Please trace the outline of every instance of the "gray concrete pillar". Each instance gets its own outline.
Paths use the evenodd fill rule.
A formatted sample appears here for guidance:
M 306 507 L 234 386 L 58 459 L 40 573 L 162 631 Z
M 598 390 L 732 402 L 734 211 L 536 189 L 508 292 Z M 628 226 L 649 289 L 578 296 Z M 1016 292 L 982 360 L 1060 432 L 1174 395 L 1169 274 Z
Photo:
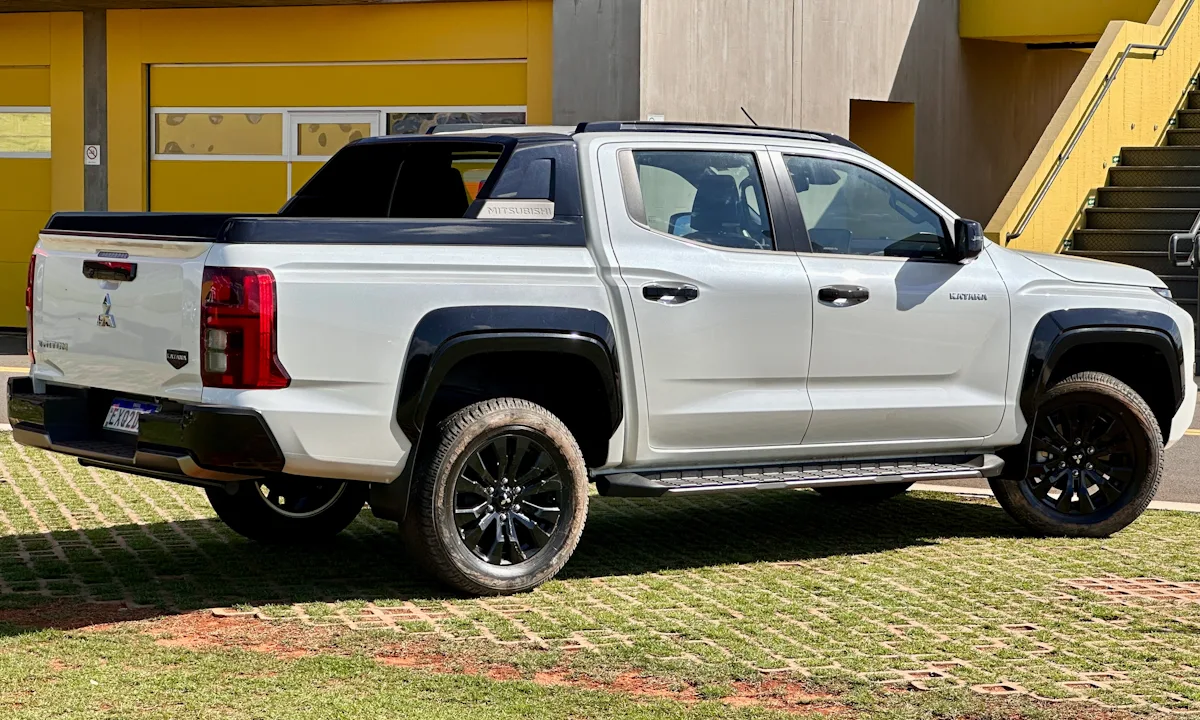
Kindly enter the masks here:
M 84 118 L 84 142 L 88 145 L 99 145 L 101 149 L 100 165 L 84 165 L 84 205 L 86 211 L 104 211 L 108 210 L 107 68 L 106 10 L 91 10 L 83 12 Z

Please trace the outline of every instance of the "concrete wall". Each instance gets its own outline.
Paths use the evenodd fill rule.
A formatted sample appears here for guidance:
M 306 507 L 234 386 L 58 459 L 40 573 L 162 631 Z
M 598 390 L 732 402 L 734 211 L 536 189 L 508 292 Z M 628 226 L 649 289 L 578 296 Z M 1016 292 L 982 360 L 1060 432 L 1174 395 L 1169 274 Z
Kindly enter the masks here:
M 761 123 L 849 133 L 850 99 L 916 102 L 916 180 L 965 216 L 986 220 L 1001 201 L 1088 56 L 1072 50 L 1030 51 L 1021 45 L 959 38 L 957 0 L 643 0 L 641 114 L 665 114 L 668 119 L 743 122 L 742 105 Z
M 639 117 L 640 40 L 642 0 L 555 0 L 553 8 L 554 74 L 554 123 L 571 124 L 589 120 L 631 120 Z

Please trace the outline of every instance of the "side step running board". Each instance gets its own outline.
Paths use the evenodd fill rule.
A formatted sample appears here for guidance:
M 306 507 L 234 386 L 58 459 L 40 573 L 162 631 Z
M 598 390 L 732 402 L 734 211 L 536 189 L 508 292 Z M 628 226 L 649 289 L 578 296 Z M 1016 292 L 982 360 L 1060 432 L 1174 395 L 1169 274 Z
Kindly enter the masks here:
M 829 486 L 864 485 L 878 483 L 910 483 L 924 481 L 975 479 L 998 476 L 1003 469 L 1004 461 L 996 455 L 933 457 L 880 461 L 821 463 L 700 470 L 666 471 L 604 475 L 597 478 L 597 486 L 601 495 L 620 497 L 658 497 L 668 495 L 786 489 Z

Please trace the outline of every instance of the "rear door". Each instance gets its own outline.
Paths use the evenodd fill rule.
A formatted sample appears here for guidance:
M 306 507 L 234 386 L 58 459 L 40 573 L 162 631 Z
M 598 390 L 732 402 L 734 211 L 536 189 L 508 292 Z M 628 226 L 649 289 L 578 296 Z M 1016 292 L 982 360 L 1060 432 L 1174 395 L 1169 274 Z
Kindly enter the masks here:
M 811 294 L 804 271 L 790 245 L 791 231 L 785 214 L 775 210 L 783 198 L 765 148 L 747 145 L 682 145 L 657 143 L 603 145 L 601 163 L 608 227 L 624 293 L 625 316 L 634 318 L 640 349 L 642 410 L 640 414 L 638 461 L 660 463 L 737 462 L 737 450 L 757 447 L 756 457 L 783 456 L 800 445 L 811 415 L 805 382 L 810 340 Z
M 34 374 L 39 380 L 77 386 L 103 388 L 123 393 L 193 401 L 201 400 L 199 341 L 201 288 L 208 242 L 164 239 L 124 239 L 43 232 L 36 250 L 33 329 L 35 361 Z
M 799 238 L 802 262 L 812 283 L 813 303 L 812 355 L 807 380 L 814 413 L 804 445 L 930 447 L 930 442 L 963 445 L 995 433 L 1003 417 L 1008 376 L 1009 304 L 1006 287 L 987 253 L 963 263 L 947 260 L 954 218 L 918 188 L 885 166 L 853 156 L 815 150 L 802 154 L 783 153 L 781 161 L 801 211 L 807 236 Z

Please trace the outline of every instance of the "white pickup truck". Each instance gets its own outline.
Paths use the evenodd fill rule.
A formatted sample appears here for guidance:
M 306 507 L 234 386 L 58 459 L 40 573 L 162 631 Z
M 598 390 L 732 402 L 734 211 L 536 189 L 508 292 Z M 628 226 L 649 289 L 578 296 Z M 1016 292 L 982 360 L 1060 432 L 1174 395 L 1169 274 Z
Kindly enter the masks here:
M 1164 448 L 1184 435 L 1195 407 L 1193 323 L 1154 274 L 1125 266 L 1006 250 L 905 178 L 837 136 L 802 131 L 688 124 L 592 123 L 573 128 L 517 128 L 363 140 L 340 151 L 277 215 L 59 214 L 42 233 L 31 262 L 28 293 L 32 373 L 9 382 L 9 412 L 17 442 L 78 457 L 85 464 L 203 486 L 217 514 L 235 530 L 259 541 L 312 540 L 341 532 L 368 502 L 376 515 L 398 521 L 410 552 L 444 582 L 467 593 L 492 594 L 526 591 L 553 577 L 568 560 L 583 530 L 591 481 L 602 495 L 649 497 L 808 487 L 841 502 L 883 501 L 919 481 L 986 477 L 1011 515 L 1036 533 L 1102 537 L 1128 525 L 1146 508 L 1160 480 Z

